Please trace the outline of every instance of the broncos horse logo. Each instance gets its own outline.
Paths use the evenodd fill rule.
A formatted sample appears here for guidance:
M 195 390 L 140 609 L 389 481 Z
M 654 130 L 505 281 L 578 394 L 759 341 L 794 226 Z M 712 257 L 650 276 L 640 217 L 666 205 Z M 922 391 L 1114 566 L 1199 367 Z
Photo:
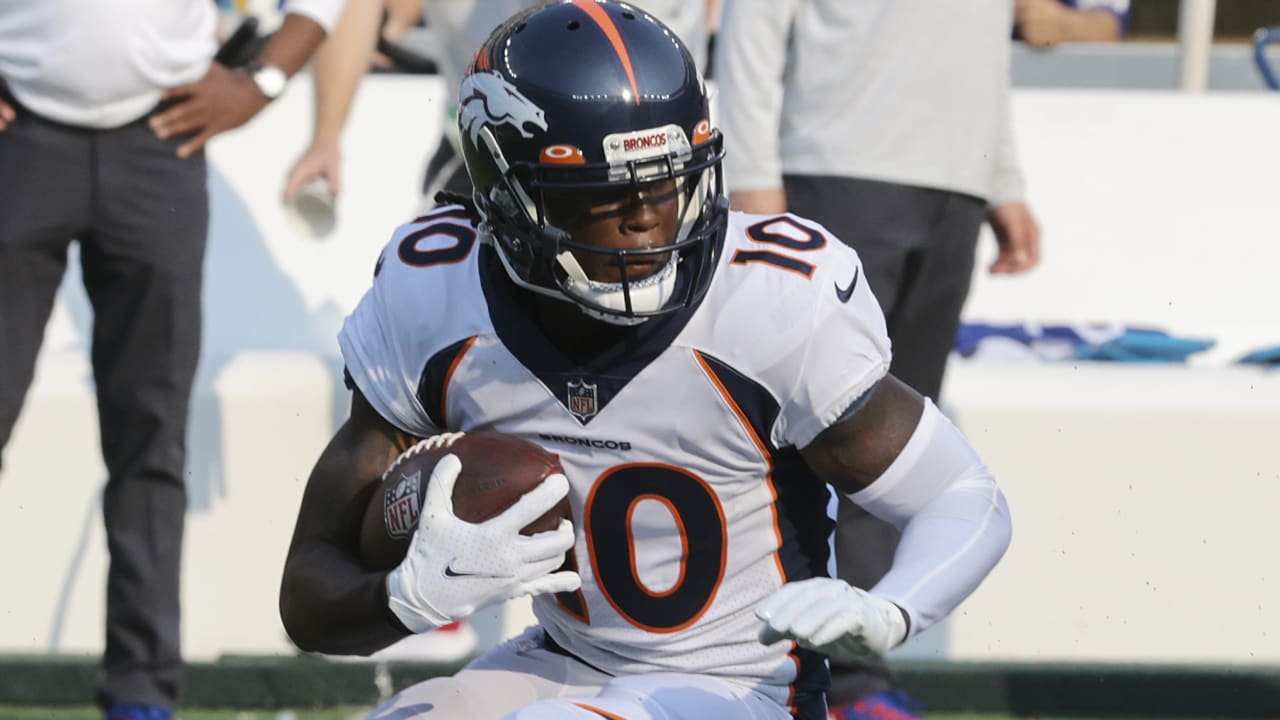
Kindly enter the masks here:
M 460 123 L 470 135 L 473 144 L 478 144 L 479 130 L 486 124 L 498 125 L 508 124 L 515 128 L 524 138 L 531 138 L 534 134 L 524 126 L 533 125 L 545 132 L 547 128 L 544 111 L 525 97 L 499 74 L 492 72 L 472 72 L 461 84 L 459 95 L 459 113 Z

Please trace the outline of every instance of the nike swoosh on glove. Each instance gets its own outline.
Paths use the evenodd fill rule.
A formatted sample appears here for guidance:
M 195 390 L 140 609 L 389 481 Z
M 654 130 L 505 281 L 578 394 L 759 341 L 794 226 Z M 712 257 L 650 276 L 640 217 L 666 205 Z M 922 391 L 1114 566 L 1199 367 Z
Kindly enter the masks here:
M 903 612 L 894 603 L 833 578 L 813 578 L 785 584 L 762 602 L 754 613 L 764 624 L 759 633 L 760 642 L 767 645 L 786 639 L 793 640 L 801 646 L 840 660 L 854 660 L 883 655 L 905 639 L 908 628 Z
M 465 618 L 480 608 L 522 596 L 578 590 L 582 581 L 575 571 L 557 571 L 574 542 L 573 524 L 564 519 L 556 529 L 527 537 L 519 531 L 550 510 L 568 494 L 569 484 L 563 473 L 552 474 L 500 514 L 481 523 L 469 523 L 458 518 L 453 512 L 452 493 L 462 465 L 456 455 L 450 454 L 440 459 L 432 470 L 417 527 L 404 561 L 387 575 L 388 607 L 410 631 L 421 632 Z M 421 443 L 438 442 L 435 438 L 429 438 Z

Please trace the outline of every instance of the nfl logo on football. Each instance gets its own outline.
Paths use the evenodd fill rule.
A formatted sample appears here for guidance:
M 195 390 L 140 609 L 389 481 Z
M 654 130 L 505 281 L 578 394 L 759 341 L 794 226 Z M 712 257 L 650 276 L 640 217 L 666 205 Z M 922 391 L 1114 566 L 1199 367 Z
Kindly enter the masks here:
M 596 415 L 598 411 L 597 394 L 597 385 L 588 383 L 580 379 L 567 383 L 567 406 L 571 413 L 581 421 L 585 422 Z
M 411 536 L 415 529 L 420 515 L 419 500 L 419 489 L 421 477 L 421 469 L 410 475 L 403 475 L 398 483 L 392 488 L 386 491 L 384 507 L 385 525 L 390 535 L 397 538 Z

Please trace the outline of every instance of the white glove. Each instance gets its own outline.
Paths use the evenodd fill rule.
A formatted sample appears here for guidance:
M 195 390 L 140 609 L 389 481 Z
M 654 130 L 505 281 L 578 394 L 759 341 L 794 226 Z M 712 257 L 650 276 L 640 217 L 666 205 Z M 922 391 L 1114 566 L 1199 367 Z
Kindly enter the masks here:
M 762 602 L 755 611 L 756 616 L 765 623 L 758 634 L 761 643 L 770 644 L 786 639 L 794 640 L 801 646 L 840 660 L 853 660 L 883 655 L 904 640 L 908 629 L 903 613 L 898 606 L 887 600 L 854 587 L 839 579 L 819 577 L 785 584 Z
M 575 571 L 554 572 L 563 564 L 565 553 L 575 544 L 572 524 L 565 519 L 557 529 L 525 537 L 519 531 L 550 510 L 568 493 L 569 485 L 563 473 L 552 474 L 501 514 L 481 523 L 467 523 L 453 513 L 452 494 L 462 463 L 453 453 L 440 459 L 432 470 L 419 521 L 404 561 L 387 575 L 388 604 L 393 613 L 412 632 L 422 632 L 467 617 L 479 608 L 522 596 L 578 590 L 582 581 Z

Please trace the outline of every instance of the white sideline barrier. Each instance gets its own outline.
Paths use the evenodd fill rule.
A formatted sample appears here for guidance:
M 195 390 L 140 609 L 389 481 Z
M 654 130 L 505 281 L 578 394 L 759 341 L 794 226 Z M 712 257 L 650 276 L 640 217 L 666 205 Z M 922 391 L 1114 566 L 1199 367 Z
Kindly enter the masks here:
M 1280 262 L 1280 197 L 1275 176 L 1280 164 L 1280 93 L 1219 93 L 1206 96 L 1151 92 L 1018 91 L 1015 95 L 1015 120 L 1030 202 L 1044 229 L 1044 264 L 1031 274 L 1012 278 L 977 272 L 966 316 L 987 321 L 1113 321 L 1160 326 L 1177 335 L 1216 338 L 1219 347 L 1192 362 L 1221 363 L 1236 359 L 1247 350 L 1280 343 L 1280 285 L 1275 281 Z M 980 269 L 995 256 L 988 232 L 981 246 Z
M 1016 540 L 1003 565 L 952 619 L 902 653 L 972 659 L 1280 662 L 1280 582 L 1265 554 L 1280 543 L 1270 512 L 1280 503 L 1280 374 L 1244 369 L 1093 366 L 1011 367 L 956 363 L 948 380 L 946 401 L 1003 482 L 1013 507 Z M 192 660 L 232 653 L 290 653 L 275 607 L 280 570 L 305 476 L 345 409 L 334 337 L 342 317 L 366 288 L 375 256 L 391 229 L 414 214 L 421 171 L 438 131 L 442 89 L 436 79 L 373 76 L 364 85 L 345 140 L 345 181 L 334 238 L 313 241 L 292 228 L 278 200 L 284 174 L 311 128 L 308 83 L 299 83 L 252 125 L 215 141 L 210 150 L 213 219 L 207 268 L 205 345 L 189 434 L 191 509 L 185 549 L 184 642 Z M 1270 276 L 1280 264 L 1272 173 L 1280 164 L 1280 96 L 1022 92 L 1014 107 L 1034 206 L 1046 229 L 1045 266 L 1029 278 L 990 278 L 979 272 L 968 314 L 973 319 L 1142 322 L 1223 340 L 1206 362 L 1231 358 L 1247 347 L 1280 341 L 1280 293 Z M 84 342 L 89 314 L 75 273 L 70 273 L 41 357 L 36 381 L 6 456 L 0 491 L 0 652 L 97 652 L 101 644 L 105 553 L 96 501 L 104 478 Z M 527 608 L 488 610 L 477 624 L 486 643 L 520 628 Z
M 1274 663 L 1280 658 L 1280 579 L 1270 555 L 1280 544 L 1280 525 L 1273 520 L 1280 487 L 1280 373 L 1243 368 L 1219 369 L 1083 365 L 994 367 L 953 362 L 947 388 L 960 423 L 1004 486 L 1014 520 L 1014 540 L 1003 562 L 949 624 L 950 658 L 987 659 L 1171 662 Z

